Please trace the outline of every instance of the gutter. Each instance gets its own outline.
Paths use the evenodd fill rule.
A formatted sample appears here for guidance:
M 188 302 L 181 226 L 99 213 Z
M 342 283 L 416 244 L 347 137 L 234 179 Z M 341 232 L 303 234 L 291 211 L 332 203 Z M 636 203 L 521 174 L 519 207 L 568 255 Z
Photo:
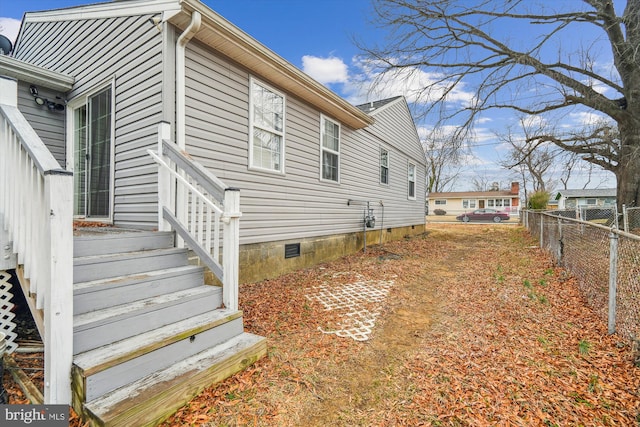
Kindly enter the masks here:
M 176 141 L 179 148 L 184 149 L 186 146 L 186 91 L 186 62 L 185 58 L 186 46 L 200 28 L 201 24 L 201 14 L 197 11 L 193 11 L 190 24 L 179 37 L 176 43 Z

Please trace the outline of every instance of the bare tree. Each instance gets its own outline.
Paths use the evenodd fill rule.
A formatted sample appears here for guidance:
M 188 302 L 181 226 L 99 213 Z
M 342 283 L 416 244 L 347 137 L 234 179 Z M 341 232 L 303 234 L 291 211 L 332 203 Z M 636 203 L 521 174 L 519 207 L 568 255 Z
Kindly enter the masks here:
M 441 127 L 431 132 L 422 142 L 427 163 L 427 167 L 426 176 L 427 180 L 426 189 L 427 193 L 451 191 L 458 178 L 462 167 L 461 162 L 461 145 L 451 139 L 456 138 L 455 134 L 445 135 Z
M 498 135 L 499 140 L 510 147 L 506 157 L 500 161 L 500 165 L 507 169 L 515 171 L 522 180 L 525 188 L 525 195 L 529 186 L 534 192 L 541 191 L 550 191 L 556 184 L 553 174 L 556 161 L 557 147 L 548 143 L 533 144 L 529 142 L 531 134 L 537 134 L 548 126 L 545 122 L 533 120 L 529 117 L 519 117 L 520 128 L 516 131 L 508 127 L 506 134 Z
M 374 0 L 379 23 L 390 31 L 384 46 L 361 46 L 371 61 L 369 66 L 378 66 L 383 76 L 396 71 L 406 79 L 407 72 L 428 73 L 429 79 L 415 96 L 429 102 L 428 112 L 440 111 L 444 118 L 465 116 L 460 123 L 468 130 L 478 114 L 490 109 L 507 109 L 529 115 L 559 114 L 575 111 L 593 111 L 609 119 L 609 124 L 589 131 L 581 130 L 560 135 L 535 135 L 536 142 L 550 142 L 567 151 L 579 154 L 586 160 L 614 173 L 618 183 L 617 198 L 620 205 L 637 206 L 640 199 L 640 0 L 627 0 L 624 9 L 618 4 L 617 11 L 613 0 L 568 0 L 552 2 L 534 2 L 527 0 Z M 450 100 L 461 91 L 473 91 L 473 96 L 467 105 L 452 110 Z M 602 43 L 611 51 L 612 65 L 603 72 L 597 60 L 603 58 Z M 610 137 L 615 132 L 619 138 Z

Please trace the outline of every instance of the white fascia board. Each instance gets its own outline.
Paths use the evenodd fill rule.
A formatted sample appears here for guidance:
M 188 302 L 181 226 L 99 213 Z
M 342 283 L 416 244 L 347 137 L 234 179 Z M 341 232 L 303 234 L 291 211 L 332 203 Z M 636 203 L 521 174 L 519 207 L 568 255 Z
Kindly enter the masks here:
M 16 79 L 62 92 L 67 92 L 71 90 L 75 81 L 74 77 L 64 74 L 56 72 L 4 55 L 0 55 L 0 75 L 11 77 Z
M 28 12 L 24 14 L 24 22 L 50 22 L 93 19 L 100 19 L 161 13 L 169 13 L 169 17 L 172 11 L 179 12 L 181 8 L 179 0 L 128 0 L 93 4 L 82 6 L 36 12 Z

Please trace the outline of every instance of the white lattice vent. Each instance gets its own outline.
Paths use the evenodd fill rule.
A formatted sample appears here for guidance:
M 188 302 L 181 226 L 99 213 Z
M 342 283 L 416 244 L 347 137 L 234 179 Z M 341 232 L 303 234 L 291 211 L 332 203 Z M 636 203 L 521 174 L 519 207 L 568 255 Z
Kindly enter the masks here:
M 328 334 L 334 334 L 341 337 L 347 337 L 359 341 L 364 341 L 368 340 L 375 326 L 376 320 L 380 313 L 379 307 L 383 304 L 391 288 L 395 284 L 394 277 L 390 280 L 366 280 L 359 275 L 357 282 L 341 285 L 324 284 L 313 288 L 313 293 L 306 296 L 309 300 L 316 300 L 322 304 L 326 310 L 339 310 L 340 319 L 336 329 L 327 331 L 319 328 L 321 332 Z
M 14 305 L 11 301 L 13 296 L 12 291 L 12 285 L 9 281 L 11 275 L 6 271 L 0 269 L 0 332 L 5 333 L 6 353 L 11 354 L 17 347 L 16 341 L 17 335 L 14 331 L 16 327 L 14 320 L 15 316 L 13 312 Z

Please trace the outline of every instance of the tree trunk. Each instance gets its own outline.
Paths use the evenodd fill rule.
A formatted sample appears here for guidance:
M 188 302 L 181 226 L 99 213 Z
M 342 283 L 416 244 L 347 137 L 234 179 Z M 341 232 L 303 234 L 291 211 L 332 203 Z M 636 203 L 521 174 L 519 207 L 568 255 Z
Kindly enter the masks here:
M 617 185 L 617 205 L 620 212 L 623 204 L 627 207 L 636 207 L 640 206 L 640 128 L 634 126 L 620 125 L 621 147 L 620 160 L 616 171 Z

